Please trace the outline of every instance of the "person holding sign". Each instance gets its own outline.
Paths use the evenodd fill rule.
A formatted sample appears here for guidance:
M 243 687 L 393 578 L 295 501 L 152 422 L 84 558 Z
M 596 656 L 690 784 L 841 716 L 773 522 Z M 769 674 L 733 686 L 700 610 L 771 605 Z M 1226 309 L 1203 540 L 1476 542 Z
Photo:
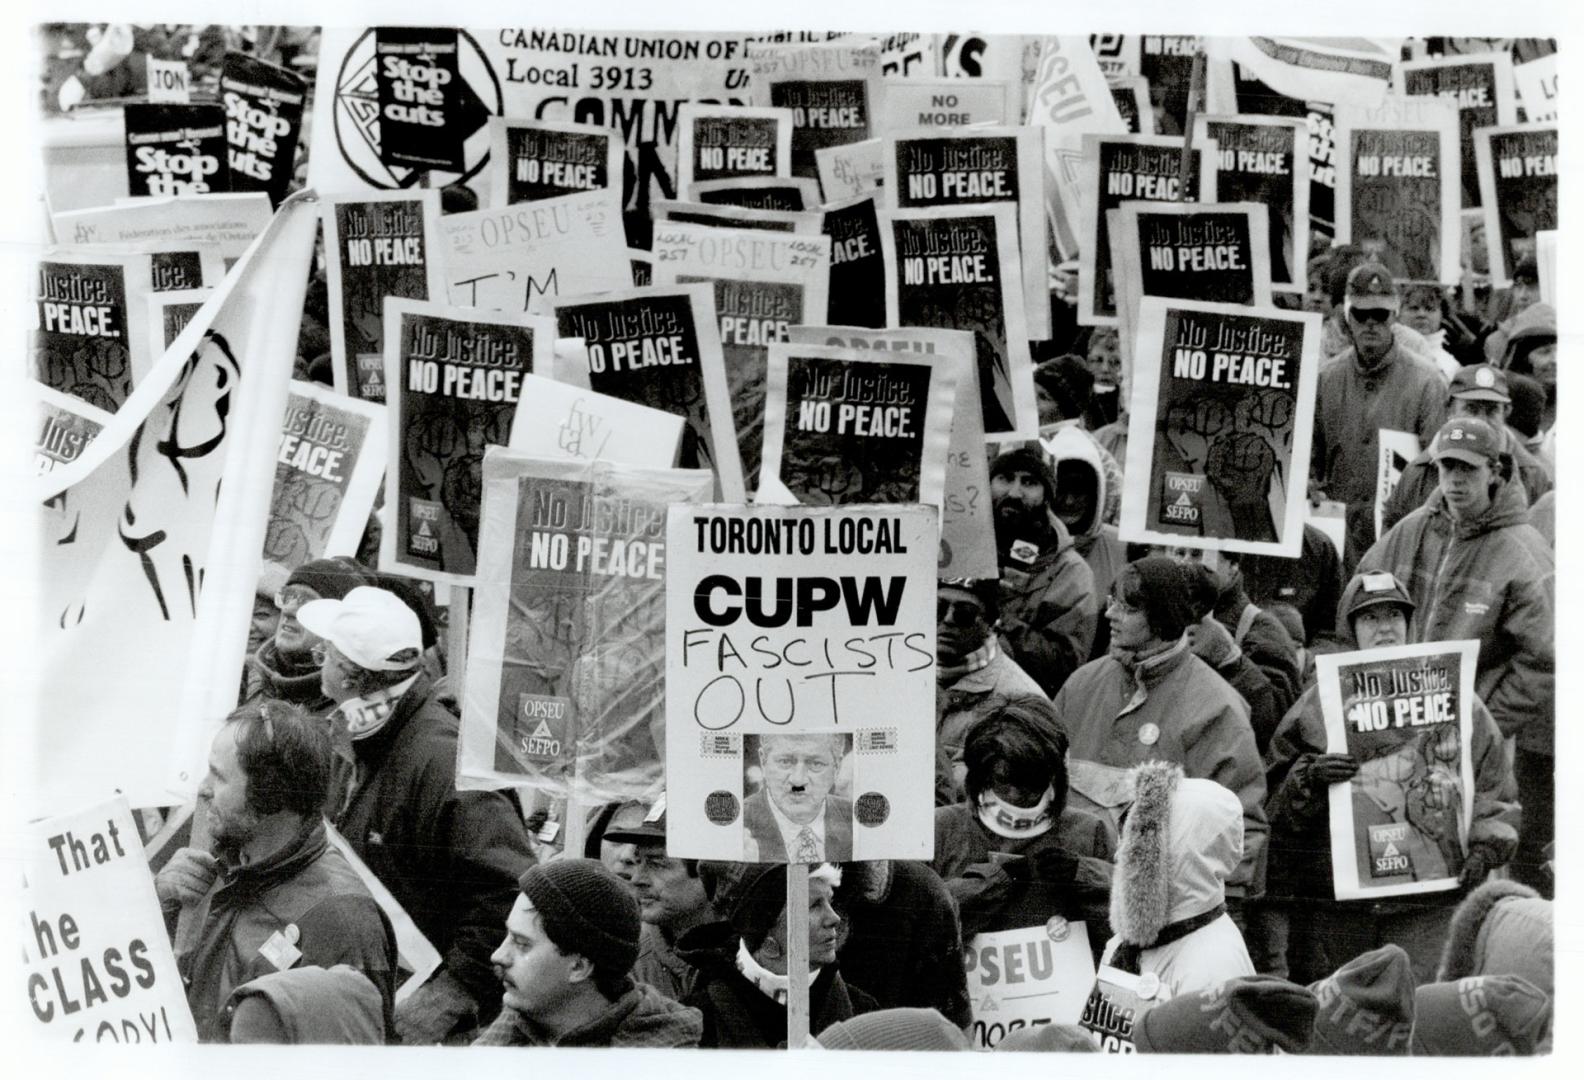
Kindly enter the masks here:
M 1553 836 L 1555 662 L 1554 621 L 1554 556 L 1542 536 L 1530 525 L 1523 487 L 1513 476 L 1512 459 L 1502 454 L 1502 437 L 1485 421 L 1461 416 L 1448 422 L 1436 436 L 1432 451 L 1440 476 L 1439 488 L 1425 505 L 1407 516 L 1362 557 L 1359 570 L 1387 571 L 1405 583 L 1418 609 L 1418 637 L 1429 641 L 1479 640 L 1476 688 L 1504 736 L 1516 736 L 1515 772 L 1524 809 L 1522 838 L 1514 870 L 1518 879 L 1542 888 L 1543 851 Z
M 1360 953 L 1392 942 L 1407 950 L 1418 982 L 1430 979 L 1452 910 L 1464 893 L 1457 891 L 1381 899 L 1336 901 L 1333 882 L 1328 794 L 1331 785 L 1349 781 L 1359 772 L 1359 763 L 1351 756 L 1326 753 L 1327 739 L 1318 686 L 1312 683 L 1278 728 L 1266 757 L 1271 794 L 1267 804 L 1272 829 L 1266 894 L 1288 911 L 1287 972 L 1296 983 L 1314 983 Z M 1459 876 L 1465 886 L 1477 885 L 1490 871 L 1508 862 L 1518 838 L 1511 820 L 1515 809 L 1506 794 L 1511 782 L 1499 731 L 1483 703 L 1476 697 L 1472 708 L 1475 787 L 1468 853 Z M 1365 650 L 1410 644 L 1416 605 L 1401 581 L 1389 573 L 1365 572 L 1354 577 L 1344 592 L 1341 622 L 1347 641 Z

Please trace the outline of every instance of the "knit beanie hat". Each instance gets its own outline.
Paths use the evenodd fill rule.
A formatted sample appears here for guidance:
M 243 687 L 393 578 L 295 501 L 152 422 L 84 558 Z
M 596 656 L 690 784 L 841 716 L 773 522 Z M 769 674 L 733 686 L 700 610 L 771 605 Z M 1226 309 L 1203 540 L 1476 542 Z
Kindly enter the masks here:
M 699 875 L 707 896 L 716 911 L 724 917 L 751 951 L 757 949 L 774 928 L 786 906 L 786 868 L 784 864 L 762 864 L 704 861 L 699 863 Z
M 1046 507 L 1052 507 L 1055 502 L 1056 480 L 1053 466 L 1047 454 L 1037 442 L 1015 444 L 998 455 L 991 464 L 990 475 L 991 479 L 1009 474 L 1017 470 L 1022 470 L 1037 478 L 1043 487 Z
M 1167 555 L 1151 555 L 1128 564 L 1120 573 L 1118 581 L 1123 600 L 1137 603 L 1144 611 L 1151 629 L 1164 641 L 1174 641 L 1181 637 L 1188 627 L 1199 620 L 1193 588 L 1183 566 Z
M 1259 975 L 1231 978 L 1217 987 L 1173 998 L 1144 1012 L 1132 1035 L 1139 1053 L 1270 1053 L 1273 1047 L 1288 1053 L 1301 1052 L 1311 1040 L 1318 1004 L 1314 994 L 1305 988 L 1273 976 Z
M 564 858 L 533 866 L 519 878 L 519 888 L 542 918 L 546 935 L 560 949 L 585 956 L 596 969 L 620 975 L 628 974 L 637 959 L 641 926 L 639 908 L 627 885 L 596 859 Z
M 1348 1055 L 1408 1055 L 1414 1018 L 1414 980 L 1408 954 L 1397 944 L 1389 944 L 1354 958 L 1325 979 L 1310 985 L 1319 1003 L 1309 1053 Z
M 312 589 L 323 599 L 344 599 L 351 590 L 358 587 L 376 585 L 377 576 L 349 557 L 335 557 L 311 560 L 295 568 L 286 579 L 285 586 L 300 584 Z
M 1033 375 L 1036 385 L 1045 390 L 1057 407 L 1060 420 L 1081 417 L 1089 402 L 1094 380 L 1083 359 L 1073 354 L 1065 354 L 1039 364 L 1034 370 Z
M 830 1025 L 818 1033 L 818 1041 L 826 1050 L 937 1051 L 965 1051 L 969 1049 L 965 1036 L 939 1012 L 931 1008 L 889 1008 L 858 1015 Z
M 1552 1019 L 1551 998 L 1519 975 L 1492 975 L 1424 985 L 1416 990 L 1412 1054 L 1423 1056 L 1484 1056 L 1533 1054 L 1549 1032 Z
M 1021 1028 L 1006 1035 L 995 1047 L 996 1051 L 1024 1052 L 1099 1053 L 1092 1034 L 1075 1024 L 1062 1024 L 1052 1023 Z

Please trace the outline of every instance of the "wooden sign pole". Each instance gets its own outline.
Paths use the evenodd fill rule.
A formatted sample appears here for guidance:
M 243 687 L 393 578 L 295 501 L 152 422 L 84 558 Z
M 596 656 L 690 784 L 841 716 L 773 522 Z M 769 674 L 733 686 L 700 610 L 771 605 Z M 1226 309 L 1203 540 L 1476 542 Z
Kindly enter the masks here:
M 808 1040 L 810 1019 L 809 984 L 809 865 L 791 862 L 787 867 L 786 910 L 787 932 L 787 960 L 789 980 L 789 996 L 787 1006 L 787 1045 L 789 1049 L 801 1049 Z
M 1179 201 L 1194 201 L 1189 198 L 1189 190 L 1194 132 L 1206 75 L 1206 57 L 1202 48 L 1194 54 L 1185 119 L 1184 142 L 1179 169 Z

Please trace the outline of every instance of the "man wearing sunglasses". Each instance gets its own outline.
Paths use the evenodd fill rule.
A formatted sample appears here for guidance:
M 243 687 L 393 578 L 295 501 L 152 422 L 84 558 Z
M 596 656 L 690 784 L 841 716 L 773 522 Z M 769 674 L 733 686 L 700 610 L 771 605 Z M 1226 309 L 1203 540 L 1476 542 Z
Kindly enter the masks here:
M 1447 386 L 1434 364 L 1403 351 L 1394 339 L 1393 328 L 1399 308 L 1398 288 L 1389 270 L 1378 262 L 1364 262 L 1348 275 L 1344 293 L 1344 316 L 1351 345 L 1320 371 L 1313 442 L 1311 500 L 1330 499 L 1346 503 L 1350 567 L 1373 541 L 1373 507 L 1377 478 L 1380 428 L 1408 432 L 1426 445 L 1444 421 Z

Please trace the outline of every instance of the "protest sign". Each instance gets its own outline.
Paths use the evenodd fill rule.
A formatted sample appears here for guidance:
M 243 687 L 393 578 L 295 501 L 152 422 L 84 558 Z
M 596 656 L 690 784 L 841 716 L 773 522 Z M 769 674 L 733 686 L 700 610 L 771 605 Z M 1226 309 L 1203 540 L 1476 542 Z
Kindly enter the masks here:
M 114 413 L 153 364 L 154 356 L 149 347 L 147 296 L 152 288 L 150 255 L 120 248 L 100 253 L 89 247 L 47 249 L 37 263 L 30 343 L 32 375 L 44 385 L 78 398 L 108 413 Z
M 1188 95 L 1195 56 L 1203 51 L 1201 39 L 1194 36 L 1170 35 L 1141 35 L 1140 45 L 1139 74 L 1147 81 L 1154 104 L 1163 108 L 1163 115 L 1169 122 L 1168 132 L 1183 132 L 1187 126 Z
M 1398 66 L 1397 92 L 1410 96 L 1434 96 L 1450 102 L 1457 108 L 1461 170 L 1461 209 L 1482 205 L 1475 155 L 1474 131 L 1478 128 L 1515 124 L 1517 107 L 1511 52 L 1492 53 L 1464 54 L 1400 62 Z
M 500 209 L 513 204 L 536 201 L 598 189 L 611 188 L 613 209 L 620 215 L 622 167 L 626 160 L 624 147 L 611 129 L 590 124 L 526 120 L 509 117 L 493 117 L 488 121 L 491 145 L 488 188 L 491 208 Z
M 280 437 L 270 515 L 263 548 L 264 559 L 290 569 L 321 557 L 356 554 L 385 474 L 387 439 L 385 406 L 350 398 L 317 384 L 292 381 Z
M 1078 1024 L 1096 978 L 1085 922 L 1070 922 L 1058 914 L 1040 926 L 976 934 L 965 943 L 964 958 L 973 1022 L 969 1033 L 972 1049 L 991 1050 L 1011 1031 L 1046 1024 Z
M 1541 301 L 1555 306 L 1557 302 L 1557 254 L 1558 232 L 1553 228 L 1536 231 L 1535 235 L 1540 297 Z
M 1558 54 L 1553 52 L 1547 56 L 1517 65 L 1513 70 L 1515 87 L 1524 111 L 1524 118 L 1527 122 L 1554 123 L 1558 119 L 1557 88 Z
M 435 190 L 322 197 L 321 201 L 327 273 L 333 380 L 336 392 L 381 403 L 387 398 L 383 345 L 384 301 L 387 297 L 439 301 L 443 287 L 442 259 L 438 233 L 439 197 Z
M 750 229 L 811 235 L 820 232 L 821 216 L 817 211 L 793 211 L 752 208 L 674 200 L 658 200 L 653 203 L 654 224 L 664 221 L 738 229 Z
M 940 65 L 938 50 L 940 34 L 901 32 L 879 37 L 881 73 L 887 78 L 896 77 L 926 76 L 938 72 Z
M 1202 39 L 1209 60 L 1224 63 L 1232 61 L 1277 94 L 1302 101 L 1369 106 L 1379 102 L 1392 86 L 1394 61 L 1398 58 L 1367 38 L 1336 39 L 1277 37 L 1237 37 L 1213 34 Z M 1214 104 L 1211 111 L 1225 111 Z
M 746 483 L 757 488 L 764 436 L 766 378 L 768 351 L 773 343 L 786 340 L 789 326 L 823 321 L 827 309 L 830 269 L 830 240 L 823 236 L 791 236 L 751 230 L 727 230 L 667 222 L 656 224 L 654 235 L 655 284 L 706 282 L 711 286 L 734 425 Z
M 963 330 L 904 328 L 877 331 L 844 326 L 792 326 L 788 338 L 795 345 L 823 345 L 891 352 L 902 351 L 915 356 L 938 358 L 961 371 L 956 384 L 942 502 L 938 577 L 994 578 L 999 575 L 990 500 L 988 466 L 979 399 L 973 335 Z
M 488 312 L 390 296 L 384 303 L 384 360 L 386 381 L 391 389 L 385 511 L 379 557 L 380 569 L 442 584 L 473 585 L 478 540 L 481 463 L 486 445 L 506 445 L 524 374 L 548 370 L 556 329 L 547 317 Z
M 746 56 L 751 73 L 750 86 L 755 105 L 790 109 L 792 116 L 791 175 L 816 178 L 815 152 L 818 148 L 866 140 L 880 134 L 874 119 L 880 84 L 879 46 L 875 44 L 824 43 L 820 44 L 754 44 L 747 47 Z
M 680 105 L 677 117 L 679 126 L 677 192 L 687 192 L 695 182 L 742 177 L 791 177 L 791 145 L 793 121 L 791 109 L 719 105 L 690 102 Z
M 1296 292 L 1305 290 L 1309 248 L 1311 177 L 1310 137 L 1306 120 L 1294 117 L 1241 115 L 1196 116 L 1195 137 L 1197 141 L 1213 140 L 1216 150 L 1216 187 L 1218 200 L 1225 202 L 1252 202 L 1266 206 L 1272 288 Z
M 948 128 L 984 124 L 1017 126 L 1021 115 L 1020 86 L 1008 79 L 984 79 L 888 77 L 883 80 L 877 113 L 879 120 L 876 130 L 883 133 L 918 128 Z
M 36 470 L 38 474 L 46 473 L 74 461 L 110 420 L 111 414 L 70 395 L 64 394 L 40 383 L 30 382 L 30 389 L 37 397 L 38 435 L 34 445 Z
M 651 252 L 637 249 L 629 248 L 627 254 L 632 276 L 631 284 L 642 287 L 652 283 L 653 266 Z
M 1162 988 L 1159 977 L 1153 972 L 1136 975 L 1102 963 L 1083 1007 L 1078 1023 L 1080 1027 L 1089 1032 L 1099 1052 L 1127 1054 L 1137 1053 L 1133 1034 L 1144 1014 L 1169 996 Z
M 206 288 L 218 285 L 225 272 L 224 259 L 218 245 L 160 242 L 148 246 L 150 265 L 150 290 L 155 293 Z
M 544 199 L 531 204 L 450 214 L 440 218 L 439 228 L 446 241 L 442 271 L 451 303 L 480 309 L 545 314 L 554 297 L 631 287 L 631 255 L 626 246 L 617 189 L 604 187 L 593 191 Z
M 923 506 L 785 507 L 671 507 L 668 515 L 665 592 L 667 853 L 673 857 L 798 863 L 931 857 L 933 838 L 936 511 Z M 797 824 L 789 846 L 776 822 L 779 815 Z M 796 770 L 809 779 L 799 791 L 786 778 Z
M 1339 106 L 1336 113 L 1337 142 L 1343 167 L 1338 170 L 1336 193 L 1336 241 L 1356 244 L 1385 264 L 1398 280 L 1436 281 L 1449 286 L 1460 279 L 1459 253 L 1452 241 L 1457 235 L 1460 204 L 1457 106 L 1438 97 L 1405 97 L 1388 94 L 1377 106 Z
M 158 357 L 164 353 L 196 315 L 215 290 L 207 288 L 171 290 L 150 293 L 147 298 L 149 351 L 151 356 Z
M 878 190 L 883 185 L 884 167 L 881 139 L 872 139 L 859 142 L 817 149 L 815 154 L 818 176 L 824 203 L 829 204 L 846 201 L 862 194 Z
M 1510 288 L 1514 268 L 1524 254 L 1534 254 L 1534 238 L 1539 231 L 1558 228 L 1558 129 L 1554 123 L 1513 125 L 1480 129 L 1474 133 L 1492 283 L 1495 288 Z
M 859 503 L 919 503 L 940 508 L 943 502 L 944 476 L 957 384 L 972 366 L 900 351 L 877 354 L 872 350 L 778 342 L 771 344 L 764 430 L 764 469 L 759 491 L 764 502 L 790 500 L 807 505 L 837 505 Z M 778 497 L 765 500 L 767 489 Z
M 631 464 L 656 465 L 674 463 L 679 451 L 685 422 L 679 415 L 635 404 L 539 375 L 523 375 L 519 405 L 512 425 L 508 447 L 537 458 L 579 461 L 601 460 Z
M 165 199 L 152 199 L 131 204 L 89 208 L 53 215 L 54 234 L 65 244 L 130 243 L 153 241 L 219 244 L 228 269 L 268 225 L 273 213 L 268 196 L 253 192 L 181 196 Z
M 1123 541 L 1292 557 L 1300 554 L 1319 365 L 1320 315 L 1277 309 L 1147 297 L 1142 302 L 1129 412 L 1126 475 L 1118 532 Z
M 1456 889 L 1465 856 L 1475 794 L 1471 748 L 1475 669 L 1480 645 L 1476 640 L 1414 644 L 1316 657 L 1316 674 L 1327 739 L 1327 752 L 1352 756 L 1360 765 L 1354 778 L 1329 788 L 1329 816 L 1334 886 L 1338 900 L 1378 898 Z M 1389 574 L 1365 575 L 1365 587 L 1393 588 Z
M 687 424 L 679 463 L 683 467 L 713 469 L 719 494 L 729 501 L 745 501 L 744 473 L 735 430 L 712 287 L 705 283 L 650 286 L 586 296 L 558 298 L 551 307 L 559 336 L 585 339 L 588 386 L 597 392 L 683 416 Z
M 1093 156 L 1083 142 L 1090 135 L 1125 135 L 1127 130 L 1093 52 L 1083 36 L 1054 36 L 1041 39 L 1037 68 L 1029 101 L 1027 123 L 1044 129 L 1047 213 L 1058 250 L 1065 259 L 1078 258 L 1082 244 L 1082 188 L 1086 159 Z
M 479 108 L 473 95 L 464 93 L 459 57 L 460 37 L 456 28 L 385 26 L 375 28 L 375 55 L 374 78 L 380 126 L 379 156 L 384 166 L 460 172 L 464 169 L 463 142 L 478 126 L 464 127 L 462 114 L 473 104 L 475 113 Z
M 29 823 L 24 829 L 22 899 L 29 912 L 22 953 L 32 1024 L 25 1030 L 29 1037 L 51 1042 L 140 1043 L 197 1042 L 197 1034 L 136 824 L 124 796 L 61 817 Z
M 1378 431 L 1378 458 L 1376 490 L 1374 504 L 1374 534 L 1377 539 L 1384 533 L 1384 511 L 1394 492 L 1403 472 L 1421 451 L 1419 440 L 1414 434 L 1380 427 Z
M 1027 96 L 1031 74 L 1040 52 L 1042 38 L 1029 35 L 987 33 L 970 31 L 940 34 L 939 54 L 941 61 L 940 75 L 956 79 L 1006 79 L 1015 81 L 1019 87 L 1020 101 Z
M 1180 203 L 1128 202 L 1108 212 L 1108 229 L 1117 295 L 1118 320 L 1125 364 L 1131 360 L 1140 298 L 1146 296 L 1265 306 L 1272 304 L 1266 212 L 1255 202 Z
M 163 60 L 151 55 L 145 58 L 147 85 L 147 101 L 152 104 L 190 104 L 190 75 L 186 63 L 180 60 Z
M 166 196 L 230 191 L 230 172 L 224 108 L 214 104 L 157 105 L 132 103 L 124 106 L 128 185 L 131 195 Z
M 49 736 L 31 746 L 34 812 L 60 813 L 119 788 L 136 806 L 168 806 L 190 801 L 201 777 L 212 731 L 236 703 L 255 591 L 289 379 L 296 353 L 298 320 L 280 315 L 303 308 L 318 215 L 310 198 L 288 198 L 267 230 L 77 459 L 45 475 L 24 499 L 36 509 L 38 601 L 29 639 L 37 645 L 36 674 L 49 689 L 55 718 Z
M 1089 37 L 1088 41 L 1100 69 L 1108 81 L 1114 82 L 1139 75 L 1141 41 L 1138 35 L 1096 34 Z
M 820 204 L 819 183 L 811 178 L 738 177 L 696 182 L 690 185 L 687 192 L 690 199 L 709 205 L 720 205 L 767 210 L 794 211 L 816 210 Z
M 1107 78 L 1114 103 L 1124 123 L 1126 132 L 1133 134 L 1156 134 L 1156 128 L 1153 110 L 1150 105 L 1150 92 L 1148 80 L 1141 76 Z
M 665 674 L 666 513 L 669 504 L 704 502 L 714 487 L 710 473 L 586 460 L 550 460 L 492 447 L 483 462 L 484 517 L 480 534 L 479 583 L 471 624 L 458 753 L 458 780 L 463 787 L 528 787 L 589 803 L 652 797 L 662 785 Z
M 889 326 L 930 326 L 974 332 L 983 422 L 987 437 L 1017 433 L 1029 438 L 1037 431 L 1038 422 L 1017 258 L 1015 209 L 1008 204 L 942 207 L 889 211 L 883 216 L 881 237 L 886 277 L 886 321 Z
M 1028 336 L 1042 341 L 1050 336 L 1048 262 L 1043 204 L 1042 151 L 1039 128 L 986 127 L 949 131 L 911 130 L 883 135 L 886 204 L 890 209 L 971 204 L 1009 204 L 1015 207 L 1021 284 Z
M 1180 166 L 1184 142 L 1177 137 L 1140 135 L 1102 136 L 1085 134 L 1083 140 L 1084 169 L 1080 201 L 1081 210 L 1078 321 L 1083 325 L 1117 326 L 1116 295 L 1106 212 L 1130 200 L 1217 202 L 1215 145 L 1201 140 L 1192 148 L 1187 193 L 1179 192 Z
M 1333 107 L 1323 102 L 1286 97 L 1251 76 L 1241 64 L 1218 61 L 1212 56 L 1207 62 L 1207 113 L 1221 119 L 1256 120 L 1264 116 L 1302 120 L 1307 127 L 1307 146 L 1309 162 L 1309 226 L 1327 236 L 1334 232 L 1337 157 Z M 1211 53 L 1219 38 L 1211 38 Z
M 302 126 L 308 83 L 297 73 L 240 52 L 227 52 L 220 73 L 219 89 L 226 114 L 232 191 L 264 191 L 276 207 L 286 196 L 295 174 L 296 152 Z
M 822 232 L 831 239 L 831 263 L 828 320 L 832 325 L 878 328 L 887 325 L 886 304 L 886 266 L 884 257 L 877 196 L 873 191 L 825 205 L 822 216 Z

